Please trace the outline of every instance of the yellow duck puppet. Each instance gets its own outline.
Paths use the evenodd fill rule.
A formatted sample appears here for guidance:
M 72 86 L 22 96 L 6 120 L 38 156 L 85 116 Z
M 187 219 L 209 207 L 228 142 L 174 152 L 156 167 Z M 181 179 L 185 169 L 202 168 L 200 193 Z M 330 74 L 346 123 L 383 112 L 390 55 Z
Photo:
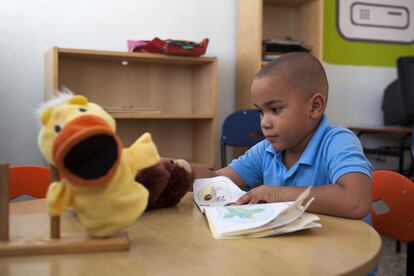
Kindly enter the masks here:
M 39 113 L 42 126 L 38 138 L 38 144 L 41 152 L 47 161 L 58 168 L 62 177 L 60 181 L 54 182 L 49 186 L 46 198 L 48 211 L 51 216 L 59 215 L 68 207 L 74 208 L 81 222 L 92 237 L 105 237 L 110 236 L 126 227 L 136 220 L 144 211 L 147 206 L 149 194 L 148 190 L 142 185 L 136 182 L 137 172 L 156 164 L 155 168 L 160 166 L 160 157 L 149 133 L 144 134 L 129 148 L 123 149 L 121 142 L 115 132 L 115 120 L 97 104 L 91 103 L 84 96 L 62 93 L 55 98 L 43 104 Z M 175 199 L 176 204 L 189 188 L 185 186 L 186 191 Z M 162 192 L 158 191 L 157 197 Z M 186 185 L 191 182 L 190 178 Z

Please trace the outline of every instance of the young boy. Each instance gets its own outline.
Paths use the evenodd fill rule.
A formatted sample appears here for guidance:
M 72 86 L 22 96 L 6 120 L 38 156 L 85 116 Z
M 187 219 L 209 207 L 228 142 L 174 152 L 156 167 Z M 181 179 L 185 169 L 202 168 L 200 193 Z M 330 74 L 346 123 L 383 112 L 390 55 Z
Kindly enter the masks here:
M 350 218 L 362 218 L 368 214 L 370 209 L 371 195 L 370 179 L 372 167 L 364 155 L 359 139 L 347 129 L 328 126 L 328 117 L 324 114 L 328 97 L 328 84 L 325 72 L 320 62 L 310 54 L 300 52 L 283 55 L 274 62 L 261 69 L 256 76 L 251 88 L 253 102 L 261 116 L 261 127 L 266 139 L 260 142 L 226 167 L 214 172 L 199 168 L 193 168 L 194 178 L 211 177 L 218 175 L 227 176 L 239 186 L 251 189 L 235 203 L 240 204 L 252 204 L 264 202 L 292 201 L 309 186 L 313 186 L 310 196 L 316 199 L 307 210 L 317 213 Z

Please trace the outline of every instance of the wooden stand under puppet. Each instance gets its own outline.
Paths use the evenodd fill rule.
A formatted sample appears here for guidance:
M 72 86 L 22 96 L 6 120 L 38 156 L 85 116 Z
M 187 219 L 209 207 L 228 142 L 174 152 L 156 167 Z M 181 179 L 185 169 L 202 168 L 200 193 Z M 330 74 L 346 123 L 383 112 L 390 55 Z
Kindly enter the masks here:
M 89 102 L 84 96 L 74 95 L 70 93 L 60 93 L 58 96 L 43 104 L 39 111 L 42 125 L 38 138 L 39 148 L 45 159 L 51 164 L 57 167 L 62 177 L 60 181 L 52 183 L 49 187 L 46 198 L 48 213 L 52 216 L 60 215 L 66 208 L 71 207 L 76 211 L 81 222 L 91 236 L 96 237 L 107 237 L 123 229 L 135 221 L 145 210 L 172 206 L 178 203 L 189 189 L 192 183 L 191 174 L 191 167 L 185 160 L 161 160 L 149 133 L 145 133 L 137 139 L 135 143 L 128 148 L 123 149 L 121 142 L 115 132 L 115 120 L 99 106 Z

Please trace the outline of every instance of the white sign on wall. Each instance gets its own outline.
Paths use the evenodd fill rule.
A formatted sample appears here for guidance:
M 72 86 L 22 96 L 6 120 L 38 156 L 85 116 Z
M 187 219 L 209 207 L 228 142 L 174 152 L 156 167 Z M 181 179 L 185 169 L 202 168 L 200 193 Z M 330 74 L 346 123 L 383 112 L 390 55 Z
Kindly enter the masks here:
M 337 0 L 337 25 L 339 33 L 346 39 L 351 40 L 372 41 L 398 43 L 414 43 L 414 0 Z

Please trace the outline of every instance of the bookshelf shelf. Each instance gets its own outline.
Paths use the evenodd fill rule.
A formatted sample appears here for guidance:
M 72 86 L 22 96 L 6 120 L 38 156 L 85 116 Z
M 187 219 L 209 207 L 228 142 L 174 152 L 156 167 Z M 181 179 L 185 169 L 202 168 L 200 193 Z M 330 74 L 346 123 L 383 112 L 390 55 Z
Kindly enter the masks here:
M 65 86 L 75 93 L 84 95 L 92 102 L 99 104 L 111 114 L 117 121 L 117 131 L 126 147 L 146 131 L 151 133 L 162 157 L 183 158 L 208 168 L 214 168 L 216 161 L 216 135 L 217 63 L 217 59 L 213 57 L 184 57 L 155 54 L 58 48 L 54 47 L 45 54 L 45 95 L 49 95 Z

